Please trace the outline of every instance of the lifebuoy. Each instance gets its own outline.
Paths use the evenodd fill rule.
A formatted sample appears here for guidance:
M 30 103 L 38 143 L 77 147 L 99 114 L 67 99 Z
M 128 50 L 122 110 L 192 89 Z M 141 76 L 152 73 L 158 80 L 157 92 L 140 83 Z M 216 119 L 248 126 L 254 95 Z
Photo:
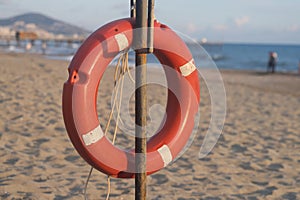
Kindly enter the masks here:
M 134 177 L 135 172 L 135 155 L 134 150 L 126 151 L 116 147 L 106 138 L 100 126 L 96 109 L 97 90 L 102 76 L 105 70 L 114 57 L 121 51 L 132 46 L 134 21 L 129 18 L 114 21 L 96 30 L 81 46 L 71 62 L 69 68 L 69 78 L 64 85 L 63 92 L 63 113 L 65 125 L 69 136 L 74 146 L 78 152 L 91 166 L 104 173 L 113 177 L 122 178 L 130 178 Z M 200 99 L 200 93 L 198 75 L 192 56 L 185 43 L 169 28 L 161 23 L 155 22 L 154 37 L 154 54 L 164 67 L 169 90 L 166 111 L 166 120 L 161 130 L 148 140 L 147 145 L 146 166 L 147 174 L 151 174 L 165 167 L 179 154 L 186 144 L 192 132 L 194 125 L 194 117 L 197 112 Z

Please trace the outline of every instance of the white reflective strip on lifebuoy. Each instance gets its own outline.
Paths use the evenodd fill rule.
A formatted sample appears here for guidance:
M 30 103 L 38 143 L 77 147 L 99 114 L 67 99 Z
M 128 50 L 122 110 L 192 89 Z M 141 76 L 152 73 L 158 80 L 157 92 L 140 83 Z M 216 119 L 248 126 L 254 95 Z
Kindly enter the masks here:
M 194 60 L 192 59 L 191 61 L 180 67 L 180 70 L 183 76 L 188 76 L 196 70 L 196 66 L 194 64 Z
M 119 34 L 118 34 L 114 36 L 117 42 L 119 47 L 119 51 L 123 51 L 125 49 L 129 46 L 129 43 L 127 38 L 125 34 L 121 33 Z
M 97 142 L 98 141 L 104 136 L 103 132 L 100 126 L 100 125 L 95 128 L 95 129 L 91 131 L 86 134 L 82 135 L 82 138 L 86 146 L 90 145 Z
M 162 159 L 164 163 L 164 167 L 165 167 L 173 160 L 171 152 L 168 146 L 166 145 L 164 145 L 157 150 L 162 158 Z

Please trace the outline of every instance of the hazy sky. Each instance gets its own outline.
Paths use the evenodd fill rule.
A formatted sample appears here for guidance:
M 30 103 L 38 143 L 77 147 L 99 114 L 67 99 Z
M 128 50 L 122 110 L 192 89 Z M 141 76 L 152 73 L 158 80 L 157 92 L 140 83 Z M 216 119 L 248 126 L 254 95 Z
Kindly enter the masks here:
M 157 19 L 162 22 L 167 24 L 174 29 L 197 39 L 205 37 L 210 41 L 233 42 L 248 42 L 271 43 L 289 43 L 300 44 L 300 0 L 201 0 L 156 0 L 155 11 Z M 60 20 L 72 23 L 90 30 L 94 30 L 104 24 L 112 20 L 129 16 L 129 0 L 28 0 L 0 0 L 0 19 L 28 12 L 38 12 Z

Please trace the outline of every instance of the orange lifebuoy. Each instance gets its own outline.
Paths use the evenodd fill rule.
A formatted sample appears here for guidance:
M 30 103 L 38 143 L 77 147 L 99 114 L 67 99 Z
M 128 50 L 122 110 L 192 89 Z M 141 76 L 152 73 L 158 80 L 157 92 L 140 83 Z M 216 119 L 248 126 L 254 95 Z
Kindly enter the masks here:
M 121 19 L 110 23 L 97 30 L 84 42 L 75 55 L 69 67 L 69 80 L 64 84 L 63 93 L 63 113 L 65 125 L 69 136 L 74 146 L 78 152 L 91 166 L 104 173 L 113 177 L 124 178 L 129 178 L 134 177 L 135 172 L 135 155 L 134 150 L 128 151 L 120 149 L 112 144 L 106 137 L 101 129 L 96 108 L 96 103 L 98 87 L 102 76 L 108 65 L 119 52 L 132 46 L 133 34 L 134 20 L 130 19 Z M 151 174 L 161 169 L 166 166 L 177 157 L 186 144 L 191 134 L 194 127 L 194 118 L 197 112 L 200 99 L 200 93 L 198 75 L 192 56 L 185 43 L 169 28 L 165 25 L 155 22 L 154 29 L 154 54 L 164 67 L 165 72 L 168 85 L 168 97 L 166 109 L 166 119 L 163 126 L 147 143 L 146 168 L 147 174 Z

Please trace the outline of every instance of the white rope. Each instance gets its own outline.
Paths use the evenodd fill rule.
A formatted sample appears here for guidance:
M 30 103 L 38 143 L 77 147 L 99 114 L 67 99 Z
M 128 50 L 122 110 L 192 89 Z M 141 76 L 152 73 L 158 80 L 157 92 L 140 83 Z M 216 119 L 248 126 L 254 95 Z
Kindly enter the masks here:
M 135 81 L 130 72 L 128 61 L 128 56 L 129 56 L 128 52 L 125 52 L 123 59 L 124 59 L 122 65 L 122 67 L 124 75 L 125 75 L 126 70 L 127 72 L 127 73 L 129 77 L 129 78 L 134 85 L 135 83 Z M 118 118 L 118 120 L 121 124 L 125 124 L 122 119 L 123 118 Z M 118 107 L 116 108 L 118 113 L 120 113 L 120 109 Z M 123 89 L 123 85 L 122 83 L 122 87 Z
M 90 178 L 93 170 L 93 167 L 91 167 L 88 177 L 85 184 L 84 191 L 84 196 L 85 200 L 88 200 L 87 195 L 87 189 Z
M 112 107 L 110 113 L 109 118 L 106 124 L 105 129 L 104 135 L 108 135 L 107 134 L 113 115 L 113 113 L 117 103 L 117 98 L 119 95 L 119 100 L 116 110 L 117 108 L 117 114 L 116 125 L 114 131 L 112 142 L 112 144 L 114 144 L 116 140 L 117 132 L 118 128 L 118 124 L 120 120 L 120 112 L 121 108 L 123 91 L 124 81 L 125 72 L 127 71 L 131 80 L 134 82 L 134 80 L 131 75 L 130 72 L 128 65 L 128 51 L 125 51 L 119 58 L 115 69 L 114 78 L 114 92 L 115 94 Z M 88 184 L 94 168 L 92 166 L 85 184 L 84 191 L 84 196 L 85 200 L 88 200 L 87 195 L 87 190 Z M 111 177 L 107 175 L 107 193 L 106 200 L 109 200 L 111 189 L 111 181 L 110 183 Z
M 106 200 L 109 200 L 111 188 L 110 176 L 107 176 L 107 193 Z
M 122 102 L 123 89 L 124 83 L 124 79 L 126 68 L 127 66 L 128 68 L 128 52 L 126 52 L 121 56 L 122 58 L 122 62 L 119 75 L 118 78 L 121 78 L 121 84 L 120 91 L 118 90 L 119 88 L 117 90 L 115 96 L 115 100 L 118 95 L 119 91 L 120 92 L 119 99 L 119 104 L 117 107 L 117 116 L 115 128 L 113 137 L 112 142 L 112 144 L 114 144 L 116 139 L 117 134 L 118 126 L 120 115 L 121 106 Z M 107 195 L 106 200 L 109 200 L 111 186 L 110 177 L 109 175 L 107 178 Z M 120 85 L 120 81 L 118 81 L 118 85 Z M 111 113 L 113 113 L 113 109 L 112 107 Z M 116 78 L 114 81 L 116 82 Z M 115 103 L 116 102 L 112 103 L 115 104 Z

